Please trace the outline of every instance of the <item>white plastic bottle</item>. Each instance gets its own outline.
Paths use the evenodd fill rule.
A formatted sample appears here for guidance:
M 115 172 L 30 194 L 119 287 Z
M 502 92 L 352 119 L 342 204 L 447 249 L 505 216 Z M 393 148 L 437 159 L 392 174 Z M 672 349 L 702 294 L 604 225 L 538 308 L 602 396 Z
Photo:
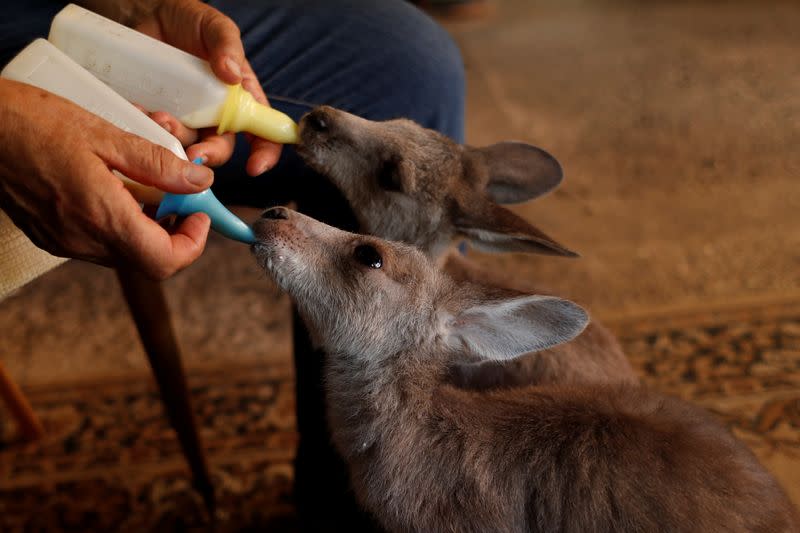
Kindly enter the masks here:
M 0 73 L 1 77 L 35 86 L 62 97 L 99 116 L 123 130 L 147 139 L 166 148 L 180 158 L 187 161 L 187 157 L 179 141 L 138 109 L 92 75 L 44 39 L 37 39 L 12 59 Z M 158 189 L 140 184 L 117 173 L 137 200 L 148 205 L 158 205 L 164 193 Z
M 71 3 L 53 19 L 48 40 L 78 63 L 129 101 L 138 104 L 150 111 L 167 111 L 187 126 L 195 128 L 217 126 L 220 133 L 230 131 L 246 131 L 263 138 L 281 143 L 295 143 L 297 138 L 296 125 L 293 120 L 281 112 L 257 102 L 240 85 L 230 86 L 217 79 L 206 61 Z
M 35 86 L 62 97 L 99 116 L 123 130 L 144 138 L 169 150 L 184 161 L 188 158 L 179 141 L 136 107 L 44 39 L 37 39 L 12 59 L 0 73 L 1 77 Z M 212 228 L 230 238 L 250 244 L 254 239 L 252 229 L 225 208 L 209 189 L 195 194 L 171 194 L 129 179 L 118 172 L 114 171 L 134 197 L 141 203 L 159 207 L 156 218 L 172 214 L 184 216 L 202 211 L 210 216 Z

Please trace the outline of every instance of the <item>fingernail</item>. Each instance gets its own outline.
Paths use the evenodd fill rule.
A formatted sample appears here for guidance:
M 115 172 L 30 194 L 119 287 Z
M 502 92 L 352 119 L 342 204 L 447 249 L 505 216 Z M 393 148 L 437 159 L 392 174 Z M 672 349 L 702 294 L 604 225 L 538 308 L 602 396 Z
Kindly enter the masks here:
M 206 155 L 203 154 L 192 159 L 192 163 L 200 165 L 202 165 L 206 163 L 208 159 Z
M 198 186 L 206 185 L 209 183 L 212 176 L 212 171 L 207 167 L 200 165 L 187 165 L 185 172 L 185 178 L 191 183 Z
M 258 176 L 262 174 L 273 167 L 269 163 L 269 161 L 265 161 L 258 165 L 254 169 L 256 173 L 252 175 L 254 176 Z
M 227 68 L 235 75 L 240 78 L 242 77 L 242 73 L 240 65 L 234 60 L 230 57 L 226 57 L 224 63 Z

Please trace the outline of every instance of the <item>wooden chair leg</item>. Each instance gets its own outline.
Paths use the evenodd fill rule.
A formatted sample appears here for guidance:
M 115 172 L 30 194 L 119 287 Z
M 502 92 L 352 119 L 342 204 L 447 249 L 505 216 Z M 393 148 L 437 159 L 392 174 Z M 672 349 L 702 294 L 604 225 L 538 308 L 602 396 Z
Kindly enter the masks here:
M 176 433 L 192 473 L 195 487 L 202 496 L 211 516 L 214 516 L 215 502 L 214 491 L 209 472 L 206 457 L 197 428 L 179 348 L 174 336 L 168 308 L 161 284 L 151 280 L 138 272 L 121 268 L 116 271 L 122 290 L 135 323 L 159 388 L 168 418 Z
M 0 362 L 0 395 L 17 424 L 20 435 L 26 440 L 36 440 L 40 438 L 44 435 L 44 428 L 21 390 L 4 368 Z

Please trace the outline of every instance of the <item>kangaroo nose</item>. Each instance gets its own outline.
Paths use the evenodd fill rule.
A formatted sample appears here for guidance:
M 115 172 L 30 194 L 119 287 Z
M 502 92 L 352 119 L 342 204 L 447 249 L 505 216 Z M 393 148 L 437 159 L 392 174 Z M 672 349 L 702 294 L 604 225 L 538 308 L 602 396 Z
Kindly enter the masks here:
M 274 207 L 269 209 L 262 213 L 261 217 L 267 219 L 286 220 L 290 217 L 287 209 L 283 207 Z
M 306 121 L 309 126 L 313 129 L 319 132 L 324 132 L 328 130 L 329 126 L 328 119 L 323 111 L 317 110 L 312 112 L 306 117 Z

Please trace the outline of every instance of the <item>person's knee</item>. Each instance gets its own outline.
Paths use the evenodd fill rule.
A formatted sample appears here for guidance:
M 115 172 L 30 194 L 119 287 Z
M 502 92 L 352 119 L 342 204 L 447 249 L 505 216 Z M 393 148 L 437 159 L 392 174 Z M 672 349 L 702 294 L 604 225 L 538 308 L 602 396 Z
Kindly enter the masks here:
M 261 0 L 257 3 L 232 0 L 211 0 L 242 27 L 249 59 L 268 93 L 280 108 L 280 100 L 305 103 L 309 106 L 324 104 L 332 105 L 374 120 L 406 117 L 461 141 L 463 137 L 465 89 L 463 63 L 457 46 L 445 30 L 425 14 L 405 0 L 306 0 L 295 2 L 284 0 Z
M 417 75 L 408 79 L 407 90 L 417 91 L 416 98 L 418 104 L 425 112 L 422 120 L 424 124 L 462 142 L 464 134 L 463 130 L 465 98 L 465 74 L 461 54 L 456 44 L 443 28 L 435 25 L 425 35 L 428 46 L 418 50 L 415 59 L 417 67 L 414 71 Z
M 458 46 L 447 32 L 426 15 L 405 2 L 399 2 L 404 6 L 396 6 L 404 15 L 399 18 L 396 12 L 386 24 L 395 24 L 394 32 L 404 29 L 400 37 L 384 47 L 383 65 L 375 75 L 385 76 L 385 84 L 388 89 L 383 102 L 377 102 L 376 107 L 384 108 L 377 114 L 408 117 L 427 127 L 437 130 L 459 141 L 463 141 L 465 93 L 465 79 L 463 62 Z M 395 118 L 389 116 L 375 118 Z

